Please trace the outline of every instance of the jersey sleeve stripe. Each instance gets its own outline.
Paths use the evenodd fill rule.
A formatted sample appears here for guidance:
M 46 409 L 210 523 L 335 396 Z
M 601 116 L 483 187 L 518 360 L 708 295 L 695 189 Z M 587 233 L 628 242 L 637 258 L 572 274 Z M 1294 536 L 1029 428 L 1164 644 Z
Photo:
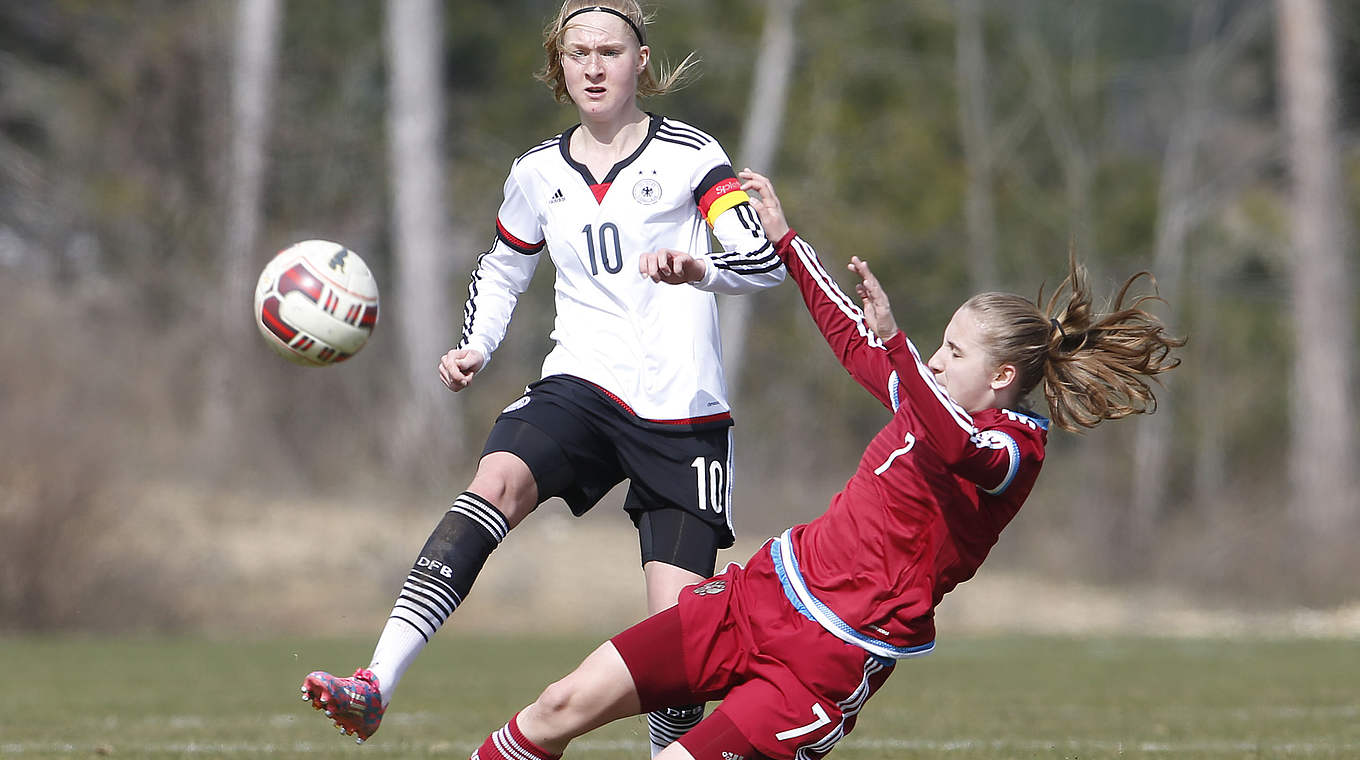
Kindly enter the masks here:
M 883 342 L 867 326 L 863 313 L 839 287 L 822 266 L 821 261 L 802 239 L 795 237 L 792 242 L 792 247 L 801 262 L 830 301 L 834 303 L 846 317 L 856 324 L 858 332 L 871 347 L 883 348 Z
M 959 426 L 970 433 L 976 431 L 970 414 L 952 399 L 934 378 L 934 374 L 923 360 L 914 344 L 909 339 L 905 342 L 915 361 L 919 375 L 940 404 L 953 418 Z
M 469 294 L 464 307 L 464 313 L 463 328 L 457 348 L 466 348 L 471 338 L 473 327 L 477 317 L 476 297 L 479 291 L 479 286 L 482 279 L 480 265 L 483 259 L 494 250 L 494 241 L 493 247 L 479 255 L 469 280 Z
M 760 223 L 757 214 L 749 202 L 749 195 L 748 198 L 748 203 L 736 206 L 737 216 L 744 228 L 750 231 L 753 235 L 764 236 L 763 228 Z
M 497 238 L 512 249 L 522 254 L 530 255 L 539 253 L 544 247 L 546 241 L 540 241 L 536 243 L 529 243 L 521 240 L 510 233 L 503 225 L 498 218 L 496 223 L 497 233 Z
M 745 274 L 755 274 L 773 271 L 782 266 L 782 262 L 775 253 L 771 244 L 767 240 L 763 245 L 754 251 L 748 252 L 736 251 L 711 257 L 713 264 L 718 268 Z
M 810 249 L 807 243 L 795 236 L 790 245 L 805 267 L 813 276 L 818 285 L 831 301 L 839 306 L 842 313 L 855 322 L 860 333 L 871 346 L 882 347 L 884 342 L 868 328 L 862 312 L 836 284 L 824 268 L 819 258 Z M 934 379 L 933 373 L 922 359 L 917 349 L 909 338 L 904 341 L 913 358 L 920 376 L 937 400 L 963 429 L 971 433 L 975 430 L 971 417 L 963 408 L 953 401 Z M 895 400 L 896 405 L 900 405 L 900 400 Z

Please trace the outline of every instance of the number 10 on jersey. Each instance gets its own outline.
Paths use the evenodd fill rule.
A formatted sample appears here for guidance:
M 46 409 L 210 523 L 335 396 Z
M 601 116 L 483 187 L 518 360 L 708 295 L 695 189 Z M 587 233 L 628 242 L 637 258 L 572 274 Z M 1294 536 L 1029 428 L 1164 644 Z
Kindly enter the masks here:
M 601 266 L 606 273 L 615 274 L 621 271 L 623 264 L 620 233 L 616 224 L 607 222 L 599 226 L 598 233 L 590 223 L 583 228 L 586 238 L 591 272 L 592 276 L 599 276 Z
M 692 461 L 691 466 L 696 472 L 696 486 L 698 497 L 698 502 L 697 506 L 699 511 L 710 510 L 717 514 L 721 514 L 724 510 L 725 506 L 726 482 L 723 463 L 717 460 L 706 460 L 702 457 L 697 457 Z

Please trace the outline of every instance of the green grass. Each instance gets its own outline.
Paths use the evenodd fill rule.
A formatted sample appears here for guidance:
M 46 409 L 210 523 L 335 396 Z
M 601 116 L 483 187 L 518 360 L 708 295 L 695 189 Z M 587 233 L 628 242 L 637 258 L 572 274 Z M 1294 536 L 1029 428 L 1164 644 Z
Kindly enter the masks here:
M 944 640 L 932 656 L 905 663 L 865 709 L 858 728 L 831 756 L 849 759 L 980 758 L 1360 758 L 1360 641 L 1255 641 L 998 637 Z M 6 687 L 0 699 L 0 756 L 28 758 L 143 757 L 465 757 L 491 731 L 599 643 L 581 638 L 524 637 L 511 639 L 459 636 L 452 630 L 435 641 L 408 675 L 378 736 L 361 748 L 342 736 L 298 697 L 298 683 L 311 668 L 342 670 L 367 662 L 371 643 L 300 640 L 213 642 L 201 640 L 0 639 L 0 668 Z M 645 724 L 630 718 L 577 741 L 568 756 L 646 760 Z

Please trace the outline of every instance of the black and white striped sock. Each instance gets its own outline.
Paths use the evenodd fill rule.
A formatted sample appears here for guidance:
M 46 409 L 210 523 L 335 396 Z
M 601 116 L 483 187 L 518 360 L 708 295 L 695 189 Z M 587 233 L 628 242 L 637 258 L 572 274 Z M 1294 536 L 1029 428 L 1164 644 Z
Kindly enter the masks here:
M 510 531 L 506 519 L 496 507 L 476 494 L 465 492 L 460 494 L 428 539 L 400 591 L 391 614 L 377 645 L 369 668 L 377 676 L 384 703 L 388 701 L 398 681 L 417 655 L 465 598 L 488 557 Z
M 647 714 L 652 758 L 664 749 L 697 725 L 704 716 L 704 704 L 699 704 L 683 707 L 662 709 Z

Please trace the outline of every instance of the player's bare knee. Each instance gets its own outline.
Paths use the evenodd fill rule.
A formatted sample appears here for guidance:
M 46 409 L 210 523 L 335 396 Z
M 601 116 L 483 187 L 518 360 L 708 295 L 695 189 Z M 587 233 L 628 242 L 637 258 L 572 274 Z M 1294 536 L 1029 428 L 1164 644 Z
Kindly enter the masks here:
M 506 518 L 508 525 L 512 528 L 536 507 L 537 486 L 527 468 L 516 459 L 512 462 L 497 457 L 493 454 L 483 459 L 467 490 L 494 504 Z
M 536 713 L 540 720 L 552 723 L 558 723 L 568 719 L 572 714 L 579 695 L 572 678 L 568 677 L 550 684 L 540 695 L 534 704 Z

